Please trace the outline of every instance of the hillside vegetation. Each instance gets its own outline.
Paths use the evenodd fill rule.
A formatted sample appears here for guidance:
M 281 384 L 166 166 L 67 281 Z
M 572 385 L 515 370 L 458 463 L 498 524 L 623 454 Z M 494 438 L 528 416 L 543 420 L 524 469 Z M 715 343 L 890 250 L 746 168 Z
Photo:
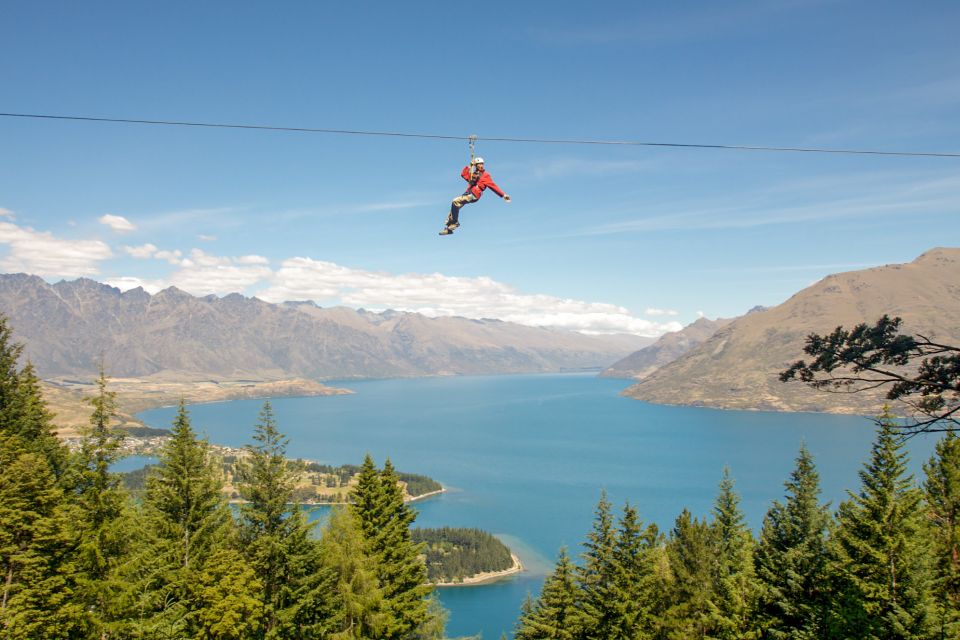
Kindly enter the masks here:
M 413 530 L 413 540 L 418 543 L 423 543 L 428 575 L 431 582 L 455 583 L 479 573 L 498 572 L 510 569 L 514 564 L 510 550 L 499 540 L 489 533 L 475 528 L 455 528 L 446 527 L 435 529 L 418 528 Z

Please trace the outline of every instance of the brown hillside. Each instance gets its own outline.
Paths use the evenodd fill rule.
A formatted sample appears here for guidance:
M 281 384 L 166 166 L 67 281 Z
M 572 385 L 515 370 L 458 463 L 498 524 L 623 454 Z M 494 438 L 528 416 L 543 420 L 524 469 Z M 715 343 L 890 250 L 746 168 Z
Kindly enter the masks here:
M 779 306 L 741 317 L 717 332 L 701 345 L 625 391 L 625 395 L 650 402 L 742 409 L 845 412 L 876 414 L 883 403 L 882 394 L 843 395 L 814 390 L 801 383 L 780 383 L 778 373 L 806 355 L 802 352 L 806 336 L 811 333 L 827 333 L 839 326 L 849 327 L 862 322 L 872 323 L 884 314 L 903 317 L 905 333 L 918 333 L 952 344 L 960 344 L 960 248 L 936 248 L 925 253 L 912 262 L 832 275 L 801 291 Z
M 698 346 L 720 329 L 730 323 L 731 319 L 710 320 L 706 318 L 701 318 L 678 331 L 666 334 L 653 344 L 638 351 L 617 362 L 600 374 L 604 377 L 643 379 L 650 375 L 659 368 L 675 360 Z

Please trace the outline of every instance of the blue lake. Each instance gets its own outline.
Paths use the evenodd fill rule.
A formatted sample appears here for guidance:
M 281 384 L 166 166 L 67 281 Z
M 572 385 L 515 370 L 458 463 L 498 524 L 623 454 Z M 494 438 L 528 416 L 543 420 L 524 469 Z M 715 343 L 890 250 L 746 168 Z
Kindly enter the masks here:
M 158 458 L 152 456 L 133 455 L 122 458 L 110 466 L 111 471 L 119 473 L 133 471 L 158 462 Z
M 331 464 L 360 463 L 368 451 L 380 466 L 388 456 L 399 470 L 429 475 L 450 489 L 446 494 L 418 502 L 418 526 L 479 527 L 497 535 L 519 554 L 528 571 L 498 584 L 440 590 L 441 599 L 450 612 L 449 636 L 481 634 L 489 640 L 511 631 L 526 593 L 537 594 L 559 548 L 565 544 L 575 554 L 589 528 L 602 489 L 619 509 L 626 500 L 638 508 L 643 519 L 668 530 L 684 506 L 700 517 L 709 514 L 724 465 L 730 467 L 749 524 L 757 531 L 771 502 L 783 497 L 783 486 L 802 442 L 811 450 L 820 472 L 824 499 L 836 506 L 859 481 L 857 474 L 870 449 L 875 430 L 869 419 L 847 416 L 724 411 L 651 405 L 619 396 L 627 382 L 578 374 L 385 380 L 338 383 L 357 392 L 346 396 L 277 399 L 272 401 L 281 431 L 289 437 L 288 454 Z M 262 401 L 239 401 L 190 406 L 194 427 L 213 442 L 237 447 L 249 443 Z M 918 477 L 936 441 L 931 435 L 910 440 L 911 468 Z M 163 407 L 139 415 L 152 427 L 168 427 L 176 409 Z

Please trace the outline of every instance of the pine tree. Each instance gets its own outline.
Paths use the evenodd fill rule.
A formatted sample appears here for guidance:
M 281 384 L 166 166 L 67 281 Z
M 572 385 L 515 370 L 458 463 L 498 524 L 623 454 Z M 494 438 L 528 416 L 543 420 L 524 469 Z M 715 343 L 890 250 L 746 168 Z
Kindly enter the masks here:
M 652 637 L 656 630 L 655 611 L 655 590 L 654 546 L 658 538 L 655 526 L 645 530 L 636 509 L 626 503 L 619 524 L 613 554 L 614 566 L 612 591 L 614 616 L 614 637 L 628 639 Z
M 711 637 L 716 627 L 716 608 L 712 600 L 713 596 L 714 559 L 710 528 L 706 522 L 693 517 L 685 508 L 676 520 L 667 544 L 667 554 L 673 579 L 669 589 L 670 605 L 663 615 L 663 631 L 670 640 L 700 639 Z
M 878 422 L 878 431 L 869 460 L 860 472 L 861 490 L 840 505 L 837 516 L 838 526 L 830 545 L 832 557 L 830 568 L 837 581 L 838 593 L 834 600 L 833 634 L 848 638 L 927 638 L 931 627 L 930 561 L 927 549 L 928 539 L 923 520 L 922 493 L 914 486 L 912 476 L 907 474 L 902 439 L 896 432 L 895 420 L 885 411 Z
M 97 383 L 98 393 L 88 401 L 94 409 L 77 458 L 73 489 L 79 507 L 77 525 L 80 537 L 76 560 L 79 573 L 80 595 L 94 627 L 104 633 L 110 628 L 110 622 L 119 616 L 117 599 L 122 586 L 116 580 L 116 570 L 129 548 L 131 522 L 127 506 L 128 497 L 122 487 L 119 476 L 110 472 L 111 465 L 119 459 L 121 438 L 110 430 L 110 422 L 116 411 L 115 394 L 107 390 L 107 379 L 102 366 Z
M 31 363 L 27 363 L 21 371 L 12 373 L 14 389 L 5 399 L 9 404 L 0 409 L 0 438 L 9 439 L 10 446 L 19 450 L 37 453 L 45 459 L 56 481 L 67 489 L 68 451 L 57 438 L 53 421 L 53 414 L 49 411 L 43 398 L 40 382 Z M 0 339 L 0 354 L 4 348 Z
M 298 620 L 298 613 L 310 610 L 310 605 L 299 600 L 315 590 L 307 587 L 319 569 L 319 548 L 310 535 L 312 527 L 298 505 L 292 502 L 299 467 L 288 462 L 286 455 L 287 440 L 278 430 L 271 406 L 268 400 L 264 405 L 253 437 L 257 444 L 247 447 L 248 460 L 238 468 L 240 494 L 247 501 L 239 507 L 239 536 L 242 548 L 251 566 L 263 585 L 259 599 L 262 607 L 262 621 L 256 637 L 284 637 L 302 632 L 303 620 Z
M 578 572 L 578 585 L 582 598 L 580 605 L 580 619 L 578 625 L 582 638 L 612 638 L 617 626 L 617 595 L 615 591 L 615 557 L 616 537 L 611 510 L 612 506 L 604 490 L 598 503 L 592 528 L 584 545 L 583 563 Z
M 745 637 L 751 621 L 756 597 L 757 587 L 753 564 L 753 538 L 745 523 L 743 514 L 739 507 L 740 498 L 734 490 L 734 483 L 728 468 L 724 468 L 718 496 L 714 506 L 714 517 L 711 528 L 714 553 L 713 602 L 716 608 L 714 637 L 731 640 Z
M 24 427 L 20 418 L 20 411 L 22 406 L 21 392 L 19 388 L 20 374 L 18 367 L 24 346 L 13 340 L 12 328 L 8 325 L 6 315 L 0 314 L 0 433 L 5 438 L 20 434 Z M 31 441 L 35 438 L 26 437 L 25 441 Z
M 322 564 L 334 577 L 331 599 L 336 616 L 329 621 L 333 631 L 327 637 L 335 640 L 385 638 L 390 616 L 386 611 L 387 605 L 377 579 L 377 560 L 368 553 L 368 545 L 358 518 L 351 509 L 334 508 L 320 540 Z
M 177 563 L 184 567 L 194 566 L 202 562 L 205 555 L 223 541 L 231 521 L 222 493 L 222 477 L 212 458 L 206 442 L 198 439 L 193 429 L 183 400 L 181 399 L 171 433 L 170 441 L 165 446 L 157 469 L 148 479 L 145 500 L 148 515 L 153 517 L 152 523 L 161 535 L 175 542 L 177 550 Z
M 826 626 L 826 610 L 829 596 L 828 589 L 826 536 L 831 522 L 828 506 L 819 504 L 819 477 L 809 451 L 802 445 L 793 471 L 786 483 L 786 503 L 775 502 L 766 514 L 755 556 L 756 571 L 760 586 L 757 620 L 757 626 L 766 638 L 806 640 L 824 637 Z
M 373 540 L 386 522 L 383 490 L 380 478 L 380 474 L 369 452 L 365 457 L 359 472 L 356 476 L 356 484 L 350 495 L 353 511 L 357 518 L 365 539 Z
M 670 554 L 665 537 L 654 523 L 647 527 L 645 534 L 647 547 L 648 565 L 651 572 L 649 579 L 649 588 L 644 589 L 646 596 L 646 613 L 649 617 L 641 627 L 642 637 L 661 639 L 667 637 L 667 612 L 674 603 L 673 598 L 674 577 L 670 564 Z
M 352 508 L 359 521 L 371 555 L 377 562 L 377 575 L 389 616 L 384 638 L 403 640 L 414 637 L 418 630 L 427 623 L 429 616 L 427 599 L 433 589 L 427 582 L 426 566 L 421 556 L 422 548 L 413 542 L 410 527 L 417 513 L 404 502 L 399 479 L 390 461 L 386 461 L 382 472 L 378 473 L 369 454 L 364 461 L 353 496 L 354 500 Z
M 374 548 L 380 563 L 379 574 L 384 595 L 396 626 L 393 638 L 404 639 L 413 637 L 417 630 L 426 623 L 428 616 L 427 599 L 434 589 L 428 583 L 425 563 L 422 558 L 422 545 L 414 544 L 410 528 L 417 515 L 414 509 L 405 504 L 399 479 L 389 459 L 387 459 L 381 474 L 381 482 L 386 518 L 385 525 L 376 539 Z
M 23 347 L 13 342 L 12 331 L 0 313 L 0 471 L 0 602 L 0 634 L 5 638 L 25 638 L 79 635 L 87 631 L 87 617 L 76 595 L 76 572 L 72 561 L 77 539 L 73 526 L 77 509 L 69 504 L 64 491 L 67 453 L 55 436 L 51 416 L 43 400 L 38 380 L 31 365 L 16 369 Z
M 139 542 L 139 553 L 130 564 L 134 573 L 128 580 L 133 588 L 130 610 L 135 628 L 133 635 L 188 636 L 198 633 L 201 626 L 203 602 L 197 592 L 199 577 L 216 554 L 229 546 L 232 520 L 222 494 L 222 479 L 205 442 L 198 440 L 193 430 L 183 401 L 181 401 L 174 422 L 170 439 L 162 451 L 159 465 L 148 478 L 142 517 L 144 539 Z
M 960 638 L 960 437 L 954 432 L 948 432 L 936 446 L 935 453 L 924 467 L 927 479 L 924 485 L 927 504 L 927 516 L 933 541 L 935 576 L 935 592 L 940 621 L 940 637 L 951 638 Z
M 197 637 L 206 639 L 239 640 L 263 637 L 262 628 L 263 604 L 259 596 L 263 589 L 261 580 L 238 550 L 222 548 L 213 553 L 197 576 Z M 301 635 L 280 637 L 310 637 Z
M 566 548 L 561 548 L 554 571 L 545 581 L 538 599 L 534 601 L 528 598 L 524 605 L 514 636 L 515 640 L 573 640 L 581 636 L 578 622 L 580 618 L 577 607 L 577 603 L 580 597 L 576 583 L 576 570 L 568 555 Z
M 77 511 L 66 504 L 63 493 L 46 459 L 36 452 L 20 452 L 12 456 L 4 444 L 0 444 L 3 471 L 0 475 L 0 548 L 3 589 L 0 599 L 0 636 L 9 640 L 48 637 L 81 637 L 89 630 L 88 619 L 76 594 L 76 575 L 71 562 L 76 539 L 70 524 Z

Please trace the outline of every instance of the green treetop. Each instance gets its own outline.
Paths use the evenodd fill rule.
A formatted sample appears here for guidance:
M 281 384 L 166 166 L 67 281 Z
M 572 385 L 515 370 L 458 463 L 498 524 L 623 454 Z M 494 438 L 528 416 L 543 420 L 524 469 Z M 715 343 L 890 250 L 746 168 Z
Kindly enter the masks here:
M 713 571 L 714 559 L 710 528 L 706 522 L 693 517 L 685 508 L 677 519 L 667 542 L 667 552 L 673 580 L 669 588 L 670 605 L 665 612 L 663 621 L 664 631 L 670 640 L 699 639 L 711 637 L 716 627 L 716 608 L 712 600 Z
M 891 416 L 886 412 L 878 421 L 878 432 L 868 461 L 860 472 L 861 490 L 840 505 L 837 516 L 838 526 L 830 546 L 832 555 L 831 572 L 837 581 L 837 593 L 834 598 L 833 632 L 841 637 L 898 639 L 929 637 L 932 620 L 931 577 L 929 553 L 927 549 L 921 492 L 914 486 L 912 477 L 907 473 L 902 439 Z
M 545 581 L 539 597 L 536 601 L 528 601 L 518 622 L 514 636 L 515 640 L 574 640 L 580 636 L 579 619 L 577 604 L 580 597 L 575 579 L 576 570 L 568 555 L 566 548 L 562 548 L 553 572 Z
M 819 504 L 819 477 L 809 451 L 802 445 L 794 469 L 786 483 L 786 503 L 776 501 L 765 516 L 760 539 L 755 552 L 756 573 L 761 585 L 757 616 L 757 626 L 764 636 L 775 639 L 811 640 L 824 637 L 829 593 L 828 586 L 826 537 L 831 520 L 828 506 Z
M 310 536 L 312 527 L 299 505 L 292 503 L 298 466 L 290 464 L 286 458 L 287 439 L 279 432 L 271 406 L 268 400 L 263 406 L 253 437 L 257 444 L 246 447 L 249 455 L 245 463 L 238 466 L 239 491 L 246 502 L 239 506 L 239 536 L 244 554 L 263 587 L 259 597 L 263 615 L 257 638 L 287 637 L 304 634 L 304 614 L 312 609 L 306 601 L 314 590 L 309 587 L 320 569 L 318 545 Z
M 0 578 L 3 582 L 0 594 L 0 635 L 6 638 L 26 638 L 82 635 L 88 628 L 88 619 L 77 596 L 77 576 L 73 553 L 77 540 L 75 528 L 76 509 L 67 499 L 64 480 L 67 452 L 55 436 L 50 414 L 45 405 L 32 365 L 17 369 L 23 346 L 14 343 L 5 318 L 0 314 L 0 526 Z
M 80 541 L 77 551 L 77 565 L 80 572 L 81 590 L 85 605 L 95 627 L 105 634 L 111 628 L 110 622 L 120 617 L 117 599 L 122 587 L 117 581 L 116 570 L 129 550 L 132 522 L 128 506 L 128 497 L 121 485 L 120 477 L 110 471 L 111 465 L 119 459 L 121 437 L 111 431 L 111 419 L 115 416 L 116 408 L 115 394 L 107 390 L 107 379 L 102 367 L 97 383 L 98 394 L 89 399 L 93 411 L 79 451 L 76 457 L 74 489 L 79 507 L 77 525 L 80 532 Z
M 334 616 L 328 621 L 333 630 L 328 637 L 335 640 L 385 638 L 390 621 L 386 603 L 377 578 L 377 561 L 370 553 L 359 521 L 353 510 L 345 508 L 334 508 L 321 537 L 321 554 L 323 565 L 334 576 L 332 596 Z
M 201 633 L 202 627 L 204 600 L 198 592 L 199 579 L 217 553 L 228 546 L 232 520 L 223 497 L 220 471 L 211 458 L 207 444 L 198 439 L 192 428 L 185 405 L 181 400 L 169 439 L 162 451 L 159 464 L 148 478 L 142 512 L 142 539 L 139 543 L 138 555 L 130 565 L 133 575 L 126 577 L 132 590 L 130 611 L 136 628 L 130 634 L 163 637 L 167 635 L 183 637 Z M 231 580 L 236 570 L 217 574 Z M 245 583 L 252 590 L 260 585 Z
M 388 615 L 383 638 L 402 640 L 419 637 L 437 626 L 429 598 L 433 588 L 427 583 L 427 571 L 422 555 L 422 545 L 414 543 L 410 529 L 417 513 L 405 503 L 398 476 L 390 461 L 386 461 L 382 472 L 377 470 L 371 457 L 366 455 L 353 492 L 351 508 L 356 517 L 367 544 L 369 553 L 376 560 L 376 573 L 385 602 L 385 609 Z
M 936 446 L 935 453 L 924 467 L 926 474 L 925 491 L 928 521 L 934 545 L 935 563 L 935 582 L 938 608 L 941 613 L 941 625 L 942 637 L 960 638 L 960 436 L 955 432 L 948 432 Z
M 750 624 L 757 592 L 757 587 L 753 564 L 753 550 L 754 542 L 739 506 L 740 499 L 734 490 L 734 483 L 728 468 L 724 468 L 714 509 L 714 518 L 711 524 L 714 552 L 713 601 L 716 607 L 716 624 L 715 637 L 728 639 L 745 638 Z
M 604 490 L 597 505 L 592 528 L 584 545 L 583 562 L 578 571 L 578 584 L 582 598 L 580 605 L 581 618 L 578 625 L 584 637 L 610 637 L 617 624 L 617 614 L 615 588 L 615 549 L 617 537 L 613 521 L 612 506 Z

